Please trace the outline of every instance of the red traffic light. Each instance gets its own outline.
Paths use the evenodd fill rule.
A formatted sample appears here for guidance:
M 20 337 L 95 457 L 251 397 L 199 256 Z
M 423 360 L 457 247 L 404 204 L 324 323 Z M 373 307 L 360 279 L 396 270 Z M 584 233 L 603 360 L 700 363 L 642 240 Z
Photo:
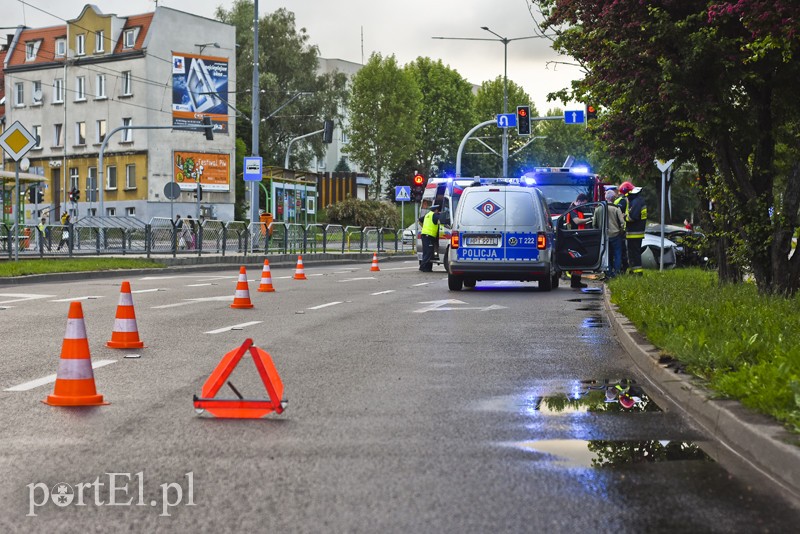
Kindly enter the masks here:
M 425 180 L 424 176 L 418 173 L 414 175 L 413 181 L 414 185 L 420 186 L 424 184 Z
M 526 117 L 528 114 L 528 110 L 526 107 L 520 106 L 518 109 L 518 116 L 522 117 Z

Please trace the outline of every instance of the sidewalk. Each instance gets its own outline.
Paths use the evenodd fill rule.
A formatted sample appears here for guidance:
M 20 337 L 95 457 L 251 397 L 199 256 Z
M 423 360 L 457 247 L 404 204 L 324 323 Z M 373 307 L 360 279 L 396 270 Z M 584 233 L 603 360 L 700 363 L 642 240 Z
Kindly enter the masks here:
M 703 444 L 704 451 L 731 472 L 744 479 L 759 484 L 784 498 L 796 508 L 800 510 L 800 437 L 789 432 L 771 418 L 750 411 L 735 400 L 715 399 L 713 393 L 704 387 L 698 378 L 683 373 L 673 362 L 660 362 L 661 351 L 647 341 L 610 301 L 610 295 L 606 288 L 604 302 L 610 321 L 621 344 L 649 382 L 648 393 L 670 408 L 684 413 L 714 440 Z

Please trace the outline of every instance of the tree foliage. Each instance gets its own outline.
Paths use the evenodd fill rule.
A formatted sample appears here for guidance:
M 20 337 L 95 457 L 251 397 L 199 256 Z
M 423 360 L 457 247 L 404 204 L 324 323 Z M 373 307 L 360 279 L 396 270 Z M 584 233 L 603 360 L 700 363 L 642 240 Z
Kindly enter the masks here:
M 373 227 L 400 228 L 400 218 L 397 210 L 393 204 L 374 200 L 363 201 L 352 197 L 343 201 L 327 206 L 326 211 L 329 222 L 333 224 L 339 224 L 343 226 Z
M 800 22 L 800 4 L 793 0 L 740 0 L 727 2 L 700 0 L 641 2 L 637 0 L 537 0 L 546 18 L 545 26 L 558 33 L 554 48 L 577 59 L 588 73 L 570 92 L 573 100 L 598 102 L 605 110 L 596 127 L 598 135 L 621 167 L 644 178 L 654 173 L 653 159 L 676 157 L 697 167 L 704 204 L 713 201 L 711 217 L 721 247 L 720 264 L 723 268 L 731 258 L 738 266 L 750 268 L 760 291 L 794 295 L 800 285 L 800 255 L 791 255 L 791 238 L 797 224 L 800 205 L 800 113 L 795 103 L 800 65 L 795 59 L 800 43 L 796 33 Z M 732 279 L 728 270 L 721 278 Z
M 415 156 L 418 147 L 419 119 L 422 106 L 422 94 L 410 73 L 399 67 L 394 56 L 384 58 L 376 52 L 352 79 L 352 92 L 349 108 L 349 124 L 346 128 L 349 141 L 345 149 L 349 155 L 373 180 L 373 198 L 381 198 L 385 178 L 391 171 Z

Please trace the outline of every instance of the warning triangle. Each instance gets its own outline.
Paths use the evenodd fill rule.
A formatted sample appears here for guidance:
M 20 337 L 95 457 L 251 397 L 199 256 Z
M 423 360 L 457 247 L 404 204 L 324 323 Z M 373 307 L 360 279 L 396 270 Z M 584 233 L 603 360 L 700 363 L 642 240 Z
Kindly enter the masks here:
M 241 346 L 225 354 L 217 366 L 203 385 L 200 398 L 194 395 L 194 407 L 200 413 L 204 410 L 217 417 L 224 418 L 260 418 L 274 411 L 279 414 L 283 412 L 288 401 L 282 399 L 283 393 L 283 385 L 280 377 L 269 354 L 264 350 L 254 346 L 252 339 L 247 338 Z M 218 399 L 214 398 L 225 383 L 244 355 L 249 351 L 270 399 L 249 400 L 243 398 L 230 382 L 229 385 L 240 399 Z

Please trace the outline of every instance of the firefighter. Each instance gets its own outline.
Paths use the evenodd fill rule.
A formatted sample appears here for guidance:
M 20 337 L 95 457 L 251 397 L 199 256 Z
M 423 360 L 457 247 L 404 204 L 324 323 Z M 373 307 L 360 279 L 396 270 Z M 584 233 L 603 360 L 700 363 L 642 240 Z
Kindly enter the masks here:
M 636 275 L 642 275 L 643 271 L 642 262 L 642 241 L 644 237 L 647 218 L 647 207 L 643 196 L 641 187 L 632 187 L 629 191 L 626 186 L 626 193 L 627 204 L 625 212 L 626 216 L 626 238 L 629 262 L 631 272 Z M 622 186 L 627 184 L 622 184 L 619 189 L 622 191 Z
M 618 195 L 614 202 L 615 205 L 620 208 L 623 216 L 627 213 L 627 208 L 628 202 L 626 194 L 631 191 L 634 187 L 631 182 L 625 181 L 617 188 Z M 622 249 L 622 257 L 620 274 L 624 274 L 628 272 L 629 266 L 629 260 L 628 255 L 626 234 L 623 230 L 622 239 L 623 244 Z

